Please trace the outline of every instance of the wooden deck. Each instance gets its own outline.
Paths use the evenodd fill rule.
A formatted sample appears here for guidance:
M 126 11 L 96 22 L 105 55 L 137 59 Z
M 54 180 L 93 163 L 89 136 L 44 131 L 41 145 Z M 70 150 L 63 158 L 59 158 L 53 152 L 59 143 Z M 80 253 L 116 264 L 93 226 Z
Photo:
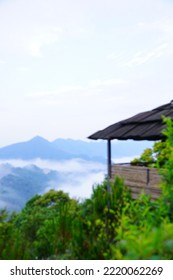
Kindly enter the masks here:
M 111 177 L 112 179 L 118 176 L 122 177 L 124 181 L 125 185 L 126 185 L 131 189 L 132 193 L 132 197 L 135 198 L 143 191 L 147 194 L 151 195 L 153 199 L 154 199 L 158 198 L 161 193 L 161 189 L 159 187 L 162 181 L 162 176 L 158 174 L 158 172 L 156 168 L 152 168 L 140 166 L 132 166 L 129 164 L 113 164 L 112 166 L 111 173 Z

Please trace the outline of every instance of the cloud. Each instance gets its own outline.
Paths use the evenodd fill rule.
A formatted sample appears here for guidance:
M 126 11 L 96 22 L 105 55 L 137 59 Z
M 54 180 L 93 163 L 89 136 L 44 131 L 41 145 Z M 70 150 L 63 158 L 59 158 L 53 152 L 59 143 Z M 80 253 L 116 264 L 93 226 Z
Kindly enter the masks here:
M 146 21 L 140 22 L 139 22 L 137 27 L 139 32 L 144 35 L 144 39 L 147 35 L 148 39 L 148 41 L 144 43 L 148 45 L 146 49 L 141 51 L 136 52 L 132 59 L 131 59 L 124 65 L 131 66 L 140 65 L 145 63 L 151 60 L 158 59 L 161 57 L 165 56 L 165 57 L 173 55 L 173 19 L 168 17 L 168 18 L 164 17 L 159 20 L 144 22 Z M 153 37 L 154 38 L 156 42 L 160 42 L 157 46 L 153 47 L 150 47 L 153 45 L 152 40 L 153 42 Z
M 104 171 L 105 169 L 105 165 L 101 163 L 83 160 L 82 159 L 62 160 L 64 161 L 43 160 L 38 158 L 28 161 L 18 159 L 0 160 L 0 164 L 3 164 L 3 169 L 2 171 L 5 172 L 4 170 L 9 173 L 10 168 L 9 164 L 10 165 L 17 167 L 25 167 L 31 165 L 35 165 L 43 169 L 50 169 L 55 170 L 59 172 L 66 173 L 89 173 L 92 171 L 100 171 L 100 170 Z
M 10 173 L 11 166 L 20 167 L 31 168 L 31 165 L 35 165 L 44 170 L 45 173 L 47 173 L 51 170 L 57 171 L 57 179 L 50 181 L 47 187 L 42 192 L 42 193 L 46 192 L 50 189 L 62 190 L 65 192 L 69 193 L 70 196 L 74 198 L 85 198 L 90 196 L 92 192 L 92 188 L 94 184 L 97 184 L 102 182 L 105 176 L 106 171 L 106 167 L 104 164 L 77 159 L 62 161 L 52 161 L 37 159 L 29 161 L 17 160 L 0 160 L 0 170 L 2 174 L 6 175 Z M 3 205 L 3 201 L 0 201 L 0 206 Z M 10 164 L 10 166 L 6 164 Z
M 120 39 L 116 46 L 114 50 L 107 55 L 108 60 L 116 62 L 118 66 L 123 68 L 127 66 L 131 67 L 145 64 L 149 62 L 154 62 L 161 58 L 165 57 L 166 58 L 173 55 L 173 22 L 171 14 L 173 6 L 162 2 L 161 0 L 157 6 L 156 4 L 156 10 L 159 13 L 153 13 L 153 17 L 149 17 L 150 12 L 144 16 L 145 12 L 139 21 L 132 24 L 132 21 L 130 22 L 128 27 L 126 24 L 122 26 L 118 26 L 115 30 L 116 37 Z M 142 6 L 145 9 L 148 4 Z M 139 17 L 135 17 L 136 19 Z
M 93 80 L 89 81 L 87 85 L 83 86 L 79 85 L 73 86 L 63 86 L 51 91 L 36 92 L 33 94 L 28 95 L 28 100 L 34 100 L 37 102 L 47 104 L 51 104 L 55 106 L 63 104 L 68 108 L 68 102 L 71 107 L 76 104 L 78 106 L 79 102 L 82 106 L 86 106 L 87 102 L 88 101 L 92 99 L 92 101 L 93 105 L 96 101 L 95 98 L 98 99 L 96 98 L 102 99 L 100 98 L 106 99 L 110 97 L 108 96 L 115 96 L 115 95 L 112 91 L 119 89 L 123 90 L 123 89 L 128 87 L 129 83 L 130 82 L 126 79 L 120 79 L 117 78 L 113 79 L 107 79 Z
M 131 157 L 125 157 L 117 158 L 113 158 L 112 161 L 114 163 L 118 163 L 116 164 L 123 163 L 127 163 L 131 162 L 134 158 L 137 158 L 141 155 L 135 155 Z
M 35 30 L 33 32 L 26 40 L 25 38 L 26 43 L 27 43 L 25 47 L 27 47 L 30 55 L 33 56 L 38 57 L 36 56 L 41 56 L 42 52 L 42 49 L 45 47 L 53 44 L 59 40 L 61 35 L 63 34 L 63 28 L 56 26 L 46 26 L 48 27 L 38 28 Z
M 93 188 L 96 185 L 103 182 L 105 175 L 103 172 L 94 172 L 96 173 L 91 173 L 79 175 L 74 175 L 70 174 L 69 176 L 66 176 L 66 181 L 59 186 L 58 185 L 57 190 L 61 189 L 65 192 L 69 193 L 70 197 L 72 198 L 79 199 L 83 199 L 88 198 L 91 196 Z M 45 190 L 47 191 L 52 188 L 54 183 L 49 187 Z
M 87 28 L 82 25 L 83 20 L 80 12 L 77 12 L 78 4 L 77 2 L 71 3 L 71 1 L 60 1 L 50 0 L 48 3 L 46 0 L 38 1 L 31 0 L 26 3 L 20 0 L 15 1 L 7 1 L 1 6 L 0 13 L 0 25 L 4 27 L 0 31 L 1 42 L 0 51 L 8 56 L 12 54 L 19 55 L 17 56 L 29 55 L 33 57 L 41 57 L 46 49 L 47 48 L 58 42 L 63 38 L 74 38 L 87 35 Z M 80 4 L 81 13 L 83 9 Z
M 172 55 L 173 53 L 173 49 L 166 43 L 164 43 L 151 50 L 143 51 L 139 51 L 135 54 L 133 58 L 125 63 L 123 64 L 126 66 L 130 66 L 128 67 L 140 65 L 145 63 L 153 59 L 157 59 L 161 57 L 161 56 L 168 55 Z
M 34 57 L 38 57 L 42 55 L 45 48 L 46 48 L 57 42 L 61 39 L 63 32 L 63 28 L 60 26 L 47 24 L 47 25 L 40 26 L 36 23 L 35 27 L 32 23 L 30 26 L 24 22 L 20 25 L 14 23 L 14 26 L 7 23 L 6 26 L 6 31 L 0 31 L 1 40 L 3 41 L 0 48 L 1 52 L 5 54 L 5 55 L 9 55 L 13 54 L 18 55 L 18 57 L 25 55 L 29 55 Z M 0 22 L 1 23 L 1 19 Z

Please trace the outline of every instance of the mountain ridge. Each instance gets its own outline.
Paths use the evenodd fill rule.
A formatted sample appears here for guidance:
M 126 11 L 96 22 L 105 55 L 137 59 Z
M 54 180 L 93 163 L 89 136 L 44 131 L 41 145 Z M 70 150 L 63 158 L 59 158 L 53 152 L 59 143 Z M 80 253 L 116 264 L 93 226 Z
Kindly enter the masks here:
M 105 162 L 107 155 L 107 150 L 106 141 L 89 141 L 69 139 L 58 138 L 53 141 L 49 141 L 41 136 L 36 136 L 31 139 L 27 141 L 20 142 L 5 146 L 0 149 L 0 159 L 8 160 L 9 159 L 16 159 L 29 160 L 37 158 L 43 159 L 54 160 L 66 160 L 75 158 L 79 158 L 87 160 Z M 141 141 L 144 143 L 139 143 L 139 141 L 134 141 L 112 141 L 112 157 L 124 157 L 135 156 L 141 154 L 145 148 L 152 145 L 147 141 Z

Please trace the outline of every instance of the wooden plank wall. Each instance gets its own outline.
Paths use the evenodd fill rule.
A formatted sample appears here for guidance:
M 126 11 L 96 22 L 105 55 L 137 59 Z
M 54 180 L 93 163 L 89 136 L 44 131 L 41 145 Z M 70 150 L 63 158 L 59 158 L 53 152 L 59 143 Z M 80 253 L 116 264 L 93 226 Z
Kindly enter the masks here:
M 151 195 L 153 199 L 156 199 L 161 193 L 159 186 L 160 185 L 162 181 L 162 177 L 158 173 L 157 169 L 140 166 L 135 166 L 119 164 L 113 164 L 112 167 L 111 173 L 111 177 L 112 179 L 118 176 L 122 177 L 126 185 L 131 189 L 132 193 L 132 197 L 135 198 L 140 194 L 142 190 L 147 194 Z

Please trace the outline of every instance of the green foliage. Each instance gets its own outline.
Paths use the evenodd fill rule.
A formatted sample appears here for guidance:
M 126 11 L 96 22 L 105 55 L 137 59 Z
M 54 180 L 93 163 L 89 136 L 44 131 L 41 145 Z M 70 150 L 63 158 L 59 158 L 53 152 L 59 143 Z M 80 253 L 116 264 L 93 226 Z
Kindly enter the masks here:
M 23 239 L 27 239 L 30 243 L 30 247 L 29 256 L 36 259 L 47 258 L 56 254 L 64 253 L 66 249 L 66 245 L 70 235 L 70 229 L 73 217 L 77 208 L 77 201 L 69 198 L 69 196 L 61 191 L 50 190 L 50 191 L 41 196 L 36 195 L 27 203 L 25 208 L 18 215 L 15 221 L 17 227 L 20 231 Z
M 152 148 L 149 148 L 145 149 L 141 156 L 132 160 L 131 164 L 136 165 L 144 165 L 152 167 L 164 167 L 167 162 L 170 158 L 170 153 L 172 153 L 173 141 L 172 123 L 171 119 L 167 118 L 164 117 L 163 120 L 166 124 L 166 128 L 163 132 L 163 133 L 166 137 L 166 141 L 158 141 L 154 143 Z
M 131 196 L 128 189 L 124 185 L 122 180 L 117 177 L 114 182 L 110 184 L 110 192 L 107 191 L 107 186 L 108 182 L 104 181 L 102 185 L 98 185 L 93 188 L 93 193 L 90 199 L 84 201 L 80 206 L 80 211 L 74 223 L 74 227 L 72 244 L 72 250 L 75 258 L 80 259 L 105 259 L 109 255 L 110 247 L 115 241 L 115 231 L 119 224 L 120 223 L 122 211 L 124 206 L 131 200 Z
M 169 118 L 164 118 L 164 122 L 166 123 L 166 128 L 163 132 L 163 133 L 166 137 L 165 146 L 167 151 L 169 151 L 169 155 L 166 159 L 162 167 L 161 169 L 159 165 L 158 166 L 163 177 L 162 192 L 162 196 L 161 198 L 163 206 L 164 204 L 165 211 L 171 222 L 173 221 L 173 121 Z
M 135 223 L 134 226 L 126 216 L 122 218 L 121 228 L 120 226 L 117 233 L 117 241 L 118 239 L 117 245 L 112 247 L 112 254 L 114 259 L 136 260 L 136 259 L 145 260 L 147 259 L 152 260 L 162 260 L 166 259 L 171 261 L 173 257 L 173 223 L 168 223 L 162 222 L 159 226 L 155 227 L 150 225 L 146 225 L 142 227 L 138 227 Z
M 156 159 L 156 162 L 154 166 L 157 167 L 163 167 L 165 163 L 166 163 L 169 158 L 170 154 L 170 150 L 167 144 L 167 141 L 157 141 L 159 142 L 155 142 L 155 144 L 153 146 L 153 153 Z
M 131 164 L 136 165 L 141 165 L 154 166 L 155 164 L 155 158 L 153 153 L 153 149 L 149 148 L 145 149 L 141 156 L 139 158 L 135 158 L 135 159 L 131 161 Z

